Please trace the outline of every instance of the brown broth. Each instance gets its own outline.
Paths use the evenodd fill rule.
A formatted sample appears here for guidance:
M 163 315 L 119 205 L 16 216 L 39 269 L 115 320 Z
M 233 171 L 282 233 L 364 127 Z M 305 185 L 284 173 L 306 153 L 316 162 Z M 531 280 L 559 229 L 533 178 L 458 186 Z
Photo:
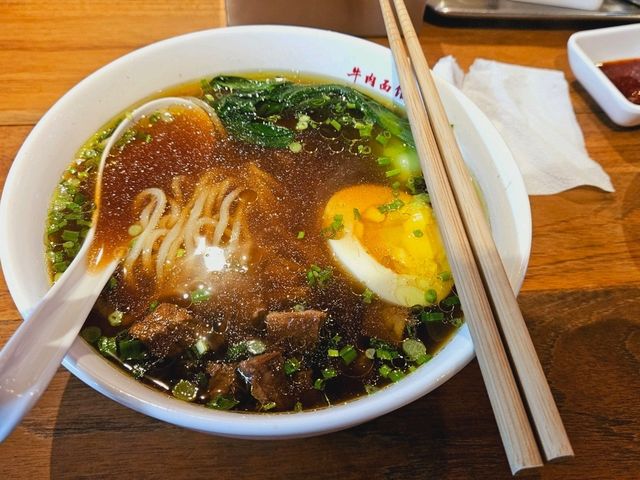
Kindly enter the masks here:
M 252 173 L 258 168 L 270 178 L 274 200 L 259 206 L 248 195 L 246 220 L 252 242 L 250 262 L 246 271 L 204 276 L 216 292 L 209 301 L 197 305 L 188 296 L 197 284 L 177 284 L 170 292 L 160 289 L 142 272 L 136 275 L 135 287 L 124 279 L 122 269 L 116 273 L 112 285 L 106 288 L 87 321 L 86 326 L 98 326 L 105 337 L 126 335 L 128 327 L 148 314 L 151 306 L 160 302 L 170 302 L 192 310 L 202 321 L 209 340 L 218 347 L 196 359 L 189 351 L 177 358 L 157 358 L 145 365 L 141 381 L 169 392 L 181 378 L 199 383 L 197 402 L 206 403 L 211 400 L 206 391 L 205 361 L 223 360 L 230 346 L 247 339 L 264 337 L 264 326 L 254 321 L 254 313 L 259 310 L 288 311 L 299 305 L 329 313 L 321 346 L 303 357 L 316 379 L 324 367 L 337 368 L 341 375 L 327 384 L 323 392 L 308 392 L 299 399 L 303 408 L 316 408 L 362 395 L 369 386 L 383 386 L 390 381 L 381 377 L 376 364 L 364 355 L 370 344 L 362 329 L 364 317 L 374 315 L 383 319 L 392 309 L 414 319 L 416 314 L 405 308 L 391 306 L 378 299 L 369 305 L 362 300 L 363 286 L 338 265 L 321 232 L 322 213 L 327 200 L 340 189 L 357 184 L 391 184 L 383 169 L 375 163 L 381 147 L 370 141 L 371 154 L 357 154 L 345 146 L 345 140 L 354 134 L 346 129 L 338 135 L 330 134 L 321 128 L 307 130 L 298 137 L 304 148 L 296 154 L 288 149 L 271 149 L 241 142 L 217 132 L 205 113 L 177 109 L 172 122 L 141 122 L 133 128 L 136 134 L 129 142 L 113 150 L 104 171 L 96 234 L 92 247 L 93 257 L 103 262 L 117 255 L 130 244 L 129 227 L 136 223 L 140 208 L 134 206 L 136 196 L 145 189 L 155 187 L 169 193 L 174 177 L 183 176 L 184 197 L 189 197 L 205 172 L 216 170 L 216 175 L 233 177 L 247 185 L 247 191 L 254 189 Z M 420 324 L 413 327 L 431 355 L 443 346 L 458 326 L 453 320 L 462 317 L 458 306 L 445 307 L 445 322 L 427 326 Z M 354 345 L 358 352 L 357 360 L 349 365 L 325 357 L 327 349 L 337 334 L 342 345 Z M 312 264 L 331 269 L 333 276 L 324 289 L 310 288 L 305 275 Z M 247 392 L 235 409 L 254 411 L 261 408 Z M 114 328 L 106 318 L 115 310 L 123 313 L 122 324 Z M 170 90 L 172 95 L 194 94 L 194 83 Z M 135 364 L 112 357 L 113 361 L 131 372 Z M 280 123 L 291 126 L 295 119 L 284 117 Z M 304 239 L 299 239 L 299 232 L 305 232 Z

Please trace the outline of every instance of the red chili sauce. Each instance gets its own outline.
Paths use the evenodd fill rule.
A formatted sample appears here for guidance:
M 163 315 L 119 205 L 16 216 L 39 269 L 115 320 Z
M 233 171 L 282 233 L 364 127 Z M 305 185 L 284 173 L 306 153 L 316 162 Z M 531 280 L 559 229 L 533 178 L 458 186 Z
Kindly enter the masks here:
M 618 60 L 603 63 L 599 66 L 603 72 L 626 98 L 633 103 L 640 105 L 640 58 Z

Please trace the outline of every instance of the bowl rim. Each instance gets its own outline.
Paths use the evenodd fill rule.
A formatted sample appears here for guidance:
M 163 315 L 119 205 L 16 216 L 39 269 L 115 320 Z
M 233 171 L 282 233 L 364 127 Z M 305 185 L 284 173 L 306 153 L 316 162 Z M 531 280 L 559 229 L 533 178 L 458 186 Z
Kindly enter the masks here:
M 295 438 L 315 435 L 343 429 L 377 417 L 401 407 L 419 398 L 448 380 L 473 359 L 474 351 L 466 324 L 446 345 L 460 349 L 454 363 L 438 369 L 436 378 L 427 386 L 420 384 L 418 372 L 408 376 L 416 381 L 404 380 L 384 388 L 380 392 L 326 408 L 295 413 L 263 413 L 259 414 L 217 411 L 180 401 L 133 380 L 99 355 L 78 336 L 62 364 L 78 378 L 106 396 L 137 411 L 179 426 L 224 436 L 259 439 L 270 438 Z M 389 49 L 367 40 L 335 32 L 304 27 L 261 25 L 218 28 L 189 33 L 160 41 L 131 52 L 109 63 L 88 76 L 63 95 L 38 122 L 21 147 L 7 176 L 0 204 L 0 257 L 8 288 L 21 313 L 28 312 L 31 307 L 22 295 L 15 295 L 22 288 L 13 272 L 14 265 L 6 248 L 8 235 L 8 199 L 14 195 L 15 182 L 21 163 L 21 152 L 41 134 L 47 119 L 65 106 L 66 99 L 85 89 L 93 80 L 117 66 L 130 62 L 173 43 L 189 41 L 229 33 L 245 34 L 253 31 L 278 35 L 298 35 L 321 39 L 328 38 L 354 43 L 379 55 L 391 56 Z M 517 237 L 522 254 L 512 286 L 517 293 L 523 282 L 531 250 L 531 212 L 522 178 L 509 149 L 493 126 L 480 110 L 458 90 L 441 80 L 437 80 L 438 86 L 462 104 L 473 125 L 480 123 L 489 130 L 488 138 L 482 138 L 498 153 L 492 159 L 503 158 L 501 168 L 506 168 L 510 174 L 511 186 L 515 192 L 520 192 L 515 199 L 521 215 L 517 222 L 523 233 Z M 117 375 L 104 370 L 102 376 L 88 373 L 81 364 L 86 355 L 92 355 L 115 371 Z M 428 364 L 436 363 L 438 355 Z

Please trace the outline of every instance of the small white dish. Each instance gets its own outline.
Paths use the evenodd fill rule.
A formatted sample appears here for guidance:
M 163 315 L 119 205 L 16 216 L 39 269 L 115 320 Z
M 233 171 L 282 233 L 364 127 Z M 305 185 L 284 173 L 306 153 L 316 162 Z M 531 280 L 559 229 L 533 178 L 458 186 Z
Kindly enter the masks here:
M 598 66 L 604 62 L 635 58 L 640 58 L 640 23 L 631 25 L 619 26 L 579 32 L 573 34 L 568 41 L 568 53 L 571 69 L 578 80 L 606 113 L 612 121 L 621 126 L 633 126 L 640 125 L 640 106 L 629 101 L 607 77 Z
M 249 26 L 202 31 L 166 40 L 133 52 L 109 64 L 83 80 L 56 103 L 34 128 L 17 155 L 7 177 L 0 205 L 0 257 L 7 285 L 21 314 L 26 317 L 50 287 L 45 264 L 43 235 L 48 206 L 55 186 L 77 150 L 101 125 L 134 103 L 160 90 L 195 79 L 224 73 L 265 72 L 312 73 L 357 86 L 367 92 L 401 103 L 401 96 L 390 50 L 374 43 L 334 32 L 295 27 L 272 26 Z M 88 385 L 122 404 L 147 415 L 190 429 L 232 437 L 253 438 L 284 438 L 303 437 L 340 430 L 382 415 L 413 401 L 445 382 L 466 365 L 475 356 L 469 330 L 465 324 L 432 360 L 404 379 L 371 395 L 323 409 L 298 413 L 248 414 L 213 410 L 178 400 L 138 382 L 117 368 L 78 336 L 62 364 Z M 495 241 L 514 291 L 518 291 L 525 275 L 531 244 L 531 220 L 529 203 L 522 178 L 509 150 L 493 125 L 460 91 L 442 81 L 437 82 L 448 114 L 462 148 L 464 158 L 481 191 L 485 192 L 486 207 Z

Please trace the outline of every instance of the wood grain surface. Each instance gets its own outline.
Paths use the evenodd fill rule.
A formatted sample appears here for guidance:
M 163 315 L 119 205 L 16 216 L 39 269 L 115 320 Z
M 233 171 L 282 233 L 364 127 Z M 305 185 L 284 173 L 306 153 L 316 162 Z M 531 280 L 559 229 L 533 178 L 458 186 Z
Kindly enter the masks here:
M 566 55 L 566 40 L 582 26 L 487 26 L 425 23 L 419 36 L 430 63 L 447 54 L 455 55 L 464 69 L 478 57 L 563 71 L 570 83 L 571 98 L 590 153 L 610 174 L 617 193 L 609 194 L 587 186 L 553 196 L 531 197 L 534 236 L 531 260 L 519 302 L 577 456 L 566 463 L 551 465 L 521 478 L 562 479 L 640 479 L 640 129 L 622 129 L 613 125 L 571 75 Z M 443 386 L 425 397 L 397 411 L 344 432 L 298 441 L 260 442 L 225 439 L 184 430 L 136 413 L 105 398 L 61 368 L 39 403 L 7 441 L 0 445 L 0 479 L 81 478 L 233 478 L 278 479 L 282 478 L 399 479 L 510 479 L 510 474 L 476 361 Z M 0 188 L 21 143 L 44 112 L 73 85 L 107 62 L 148 43 L 182 33 L 225 25 L 222 0 L 152 1 L 0 1 Z M 5 343 L 21 319 L 0 276 L 0 345 Z

